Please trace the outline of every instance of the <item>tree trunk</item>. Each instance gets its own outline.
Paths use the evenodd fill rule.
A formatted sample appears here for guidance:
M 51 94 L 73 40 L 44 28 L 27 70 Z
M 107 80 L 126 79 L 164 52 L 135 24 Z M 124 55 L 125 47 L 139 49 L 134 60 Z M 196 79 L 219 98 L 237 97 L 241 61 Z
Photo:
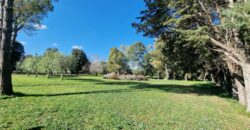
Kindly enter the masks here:
M 176 80 L 177 78 L 176 74 L 177 73 L 173 72 L 173 79 Z
M 247 104 L 246 93 L 244 85 L 243 81 L 244 82 L 242 71 L 242 69 L 239 65 L 231 63 L 229 59 L 227 59 L 227 65 L 231 74 L 232 79 L 234 88 L 238 89 L 237 90 L 237 94 L 240 104 L 245 106 Z
M 216 81 L 214 75 L 215 74 L 210 74 L 211 79 L 212 83 L 216 83 Z
M 47 77 L 49 80 L 50 76 L 50 70 L 48 70 L 47 73 Z
M 169 73 L 168 68 L 166 63 L 165 65 L 165 71 L 166 75 L 165 80 L 169 80 Z
M 185 73 L 184 77 L 185 81 L 188 81 L 188 73 Z
M 64 80 L 64 75 L 65 74 L 61 73 L 61 80 Z
M 35 77 L 37 78 L 38 77 L 38 73 L 36 71 Z
M 206 82 L 207 80 L 207 75 L 208 75 L 207 71 L 205 71 L 203 81 Z
M 13 6 L 14 0 L 6 0 L 1 2 L 6 2 L 4 3 L 3 12 L 3 18 L 2 16 L 3 21 L 1 37 L 1 41 L 0 58 L 0 94 L 12 95 L 13 94 L 12 81 L 11 72 L 12 74 L 11 56 L 10 49 L 11 51 L 11 40 L 12 32 L 13 14 Z
M 242 67 L 243 71 L 243 75 L 245 84 L 245 88 L 247 103 L 247 111 L 250 112 L 250 64 L 248 64 L 250 63 L 246 64 L 243 66 Z
M 247 104 L 246 90 L 244 86 L 238 78 L 234 78 L 235 86 L 237 86 L 238 94 L 238 98 L 241 105 L 246 106 Z

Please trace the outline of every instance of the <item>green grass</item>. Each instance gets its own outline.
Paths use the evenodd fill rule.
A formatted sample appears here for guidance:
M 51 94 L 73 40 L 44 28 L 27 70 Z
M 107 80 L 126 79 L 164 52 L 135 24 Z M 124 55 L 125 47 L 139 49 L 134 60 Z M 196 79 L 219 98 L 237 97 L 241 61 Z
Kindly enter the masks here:
M 16 97 L 0 97 L 0 129 L 61 129 L 125 129 L 146 129 L 150 130 L 157 129 L 190 129 L 194 130 L 199 129 L 204 129 L 218 130 L 222 129 L 229 130 L 245 130 L 250 129 L 250 115 L 245 112 L 245 108 L 239 105 L 235 100 L 225 97 L 222 90 L 218 87 L 200 82 L 170 81 L 163 81 L 153 80 L 142 82 L 103 80 L 102 78 L 83 76 L 85 77 L 69 77 L 62 81 L 58 78 L 46 79 L 45 77 L 33 78 L 35 77 L 19 76 L 15 75 L 13 78 L 14 85 L 14 89 L 16 93 Z

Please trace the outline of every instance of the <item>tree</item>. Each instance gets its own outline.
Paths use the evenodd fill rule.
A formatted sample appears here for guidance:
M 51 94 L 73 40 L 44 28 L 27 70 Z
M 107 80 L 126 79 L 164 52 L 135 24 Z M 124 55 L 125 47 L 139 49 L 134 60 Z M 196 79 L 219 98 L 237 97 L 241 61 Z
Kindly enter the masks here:
M 46 0 L 38 0 L 40 1 L 35 0 L 31 1 L 21 0 L 15 0 L 15 4 L 13 0 L 1 0 L 1 24 L 0 22 L 1 30 L 1 44 L 0 57 L 1 61 L 0 70 L 1 74 L 0 79 L 0 94 L 5 94 L 9 95 L 13 94 L 13 92 L 11 80 L 11 74 L 13 70 L 13 63 L 15 62 L 10 62 L 15 60 L 17 59 L 11 59 L 14 54 L 12 54 L 12 49 L 15 45 L 17 34 L 18 31 L 25 27 L 29 27 L 33 26 L 34 28 L 35 22 L 39 24 L 38 20 L 39 22 L 42 18 L 42 15 L 44 15 L 51 9 L 47 8 L 48 6 L 44 7 L 40 6 L 42 2 L 44 5 L 45 3 L 48 5 L 50 1 Z M 45 10 L 48 9 L 47 11 Z
M 11 47 L 12 28 L 13 22 L 13 8 L 14 0 L 2 0 L 1 3 L 1 19 L 2 17 L 1 24 L 1 36 L 0 56 L 0 94 L 12 95 L 13 93 L 12 82 L 12 78 L 11 76 L 13 68 L 12 69 L 11 60 L 11 51 L 10 53 Z
M 28 33 L 30 33 L 37 30 L 41 25 L 41 21 L 46 17 L 49 12 L 53 11 L 53 5 L 52 0 L 15 0 L 14 4 L 14 8 L 13 27 L 12 42 L 15 42 L 19 31 L 22 30 Z
M 110 51 L 110 53 L 108 61 L 108 68 L 109 72 L 122 73 L 127 73 L 128 69 L 128 67 L 127 60 L 125 56 L 121 51 L 116 48 L 112 48 Z
M 141 12 L 140 23 L 134 23 L 133 26 L 137 28 L 139 32 L 144 32 L 144 36 L 166 37 L 170 34 L 175 33 L 179 33 L 185 37 L 186 41 L 189 41 L 189 46 L 209 49 L 210 51 L 214 51 L 218 52 L 224 56 L 224 61 L 228 61 L 233 62 L 237 64 L 242 68 L 243 72 L 243 76 L 245 84 L 245 88 L 247 100 L 248 111 L 250 111 L 250 71 L 249 49 L 248 42 L 246 36 L 250 35 L 241 35 L 242 30 L 245 30 L 243 34 L 249 34 L 246 28 L 249 28 L 249 14 L 245 12 L 249 12 L 250 2 L 248 1 L 235 0 L 223 1 L 207 1 L 203 0 L 191 1 L 185 1 L 149 0 L 145 0 L 146 5 L 146 9 Z
M 143 58 L 142 69 L 143 67 L 143 75 L 153 77 L 155 73 L 155 69 L 153 65 L 151 63 L 153 59 L 153 57 L 151 57 L 150 52 L 149 54 L 145 54 Z
M 69 56 L 65 56 L 61 54 L 60 54 L 58 58 L 59 58 L 58 61 L 58 66 L 59 68 L 58 69 L 61 74 L 61 78 L 63 81 L 64 77 L 64 73 L 67 73 L 68 69 L 69 70 L 71 63 L 71 57 Z
M 39 64 L 40 64 L 39 67 L 40 65 L 40 70 L 46 73 L 48 78 L 50 78 L 50 77 L 53 73 L 54 72 L 58 72 L 59 70 L 59 60 L 60 54 L 58 50 L 59 49 L 53 48 L 48 48 L 42 57 Z
M 24 48 L 22 44 L 16 41 L 14 44 L 12 51 L 11 57 L 11 61 L 12 67 L 13 68 L 12 72 L 16 70 L 16 66 L 17 62 L 23 59 L 24 57 L 24 52 L 25 54 L 24 49 Z
M 23 62 L 22 63 L 22 68 L 26 73 L 27 71 L 27 74 L 28 76 L 33 73 L 36 73 L 37 71 L 37 67 L 38 67 L 37 63 L 38 63 L 36 58 L 38 58 L 31 55 L 30 56 L 26 56 Z
M 143 59 L 145 55 L 147 52 L 147 50 L 143 43 L 139 42 L 138 42 L 134 44 L 133 44 L 127 48 L 126 53 L 130 66 L 130 67 L 132 70 L 134 74 L 142 74 L 143 72 Z
M 102 61 L 103 62 L 95 61 L 91 63 L 90 68 L 90 72 L 93 74 L 97 74 L 95 75 L 102 74 L 108 73 L 107 72 L 107 63 Z
M 71 65 L 70 69 L 71 73 L 75 74 L 79 74 L 79 73 L 82 69 L 84 65 L 86 65 L 89 61 L 84 51 L 79 49 L 74 49 L 72 50 L 71 61 Z

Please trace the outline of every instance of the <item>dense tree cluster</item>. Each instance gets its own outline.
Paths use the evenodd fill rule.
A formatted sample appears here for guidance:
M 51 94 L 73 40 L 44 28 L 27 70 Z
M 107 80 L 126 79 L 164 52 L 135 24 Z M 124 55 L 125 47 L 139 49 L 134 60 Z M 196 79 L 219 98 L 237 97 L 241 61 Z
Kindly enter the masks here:
M 146 5 L 146 9 L 141 12 L 140 21 L 132 24 L 140 32 L 144 33 L 145 36 L 153 37 L 157 38 L 155 45 L 155 50 L 153 53 L 155 60 L 154 66 L 160 69 L 164 68 L 164 64 L 168 68 L 171 75 L 170 77 L 182 77 L 186 79 L 199 79 L 203 77 L 204 81 L 208 78 L 218 83 L 232 94 L 236 94 L 239 99 L 240 103 L 247 106 L 247 110 L 250 111 L 250 74 L 249 45 L 250 13 L 250 1 L 244 0 L 215 0 L 211 1 L 203 0 L 194 0 L 186 1 L 180 0 L 176 1 L 166 0 L 145 0 Z
M 30 55 L 27 56 L 17 64 L 17 70 L 15 70 L 19 73 L 27 73 L 27 75 L 34 74 L 38 77 L 38 74 L 46 74 L 49 79 L 51 75 L 56 74 L 60 74 L 62 79 L 65 74 L 78 74 L 81 72 L 86 72 L 84 68 L 88 68 L 89 62 L 89 61 L 86 55 L 83 50 L 78 49 L 74 49 L 72 50 L 72 54 L 68 56 L 63 54 L 59 52 L 59 50 L 55 48 L 48 48 L 42 56 L 37 56 L 39 55 L 34 56 Z

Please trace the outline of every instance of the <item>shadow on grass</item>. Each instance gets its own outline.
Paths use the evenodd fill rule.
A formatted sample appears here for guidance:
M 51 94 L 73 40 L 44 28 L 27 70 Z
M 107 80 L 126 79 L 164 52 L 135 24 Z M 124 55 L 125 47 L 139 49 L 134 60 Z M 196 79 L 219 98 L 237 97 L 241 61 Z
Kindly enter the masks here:
M 49 83 L 45 84 L 47 83 L 41 84 L 23 84 L 15 85 L 15 87 L 39 87 L 43 86 L 47 87 L 52 86 L 62 86 L 77 85 L 83 85 L 79 82 L 84 82 L 97 83 L 95 84 L 99 83 L 103 83 L 105 81 L 94 79 L 89 79 L 73 78 L 67 78 L 66 80 L 66 78 L 63 80 L 59 80 L 57 81 L 61 83 Z M 66 83 L 68 84 L 62 83 L 65 81 L 76 81 L 78 82 Z
M 183 94 L 195 94 L 199 96 L 205 96 L 203 95 L 212 96 L 229 97 L 221 87 L 213 85 L 214 84 L 200 84 L 188 86 L 182 85 L 163 85 L 165 84 L 160 85 L 146 84 L 148 85 L 142 84 L 140 85 L 132 86 L 131 88 L 144 90 L 145 89 L 149 89 L 160 90 L 166 92 L 176 93 Z
M 94 83 L 92 82 L 97 83 L 102 83 L 106 82 L 106 81 L 98 79 L 82 78 L 65 78 L 65 80 L 71 81 L 84 82 L 91 82 Z
M 45 126 L 38 126 L 30 128 L 27 130 L 41 130 L 45 128 Z
M 27 84 L 15 85 L 15 87 L 36 87 L 47 86 L 45 87 L 54 86 L 63 86 L 66 84 L 61 83 L 63 84 Z M 68 84 L 66 85 L 70 85 L 72 84 Z
M 131 92 L 135 92 L 135 90 L 133 89 L 118 89 L 116 90 L 111 90 L 95 91 L 91 91 L 81 92 L 65 93 L 49 94 L 28 94 L 17 92 L 15 94 L 16 97 L 53 97 L 62 96 L 77 95 L 82 95 L 86 94 L 84 95 L 91 94 L 98 94 L 113 93 L 122 93 Z M 146 91 L 148 90 L 144 90 L 142 91 Z

